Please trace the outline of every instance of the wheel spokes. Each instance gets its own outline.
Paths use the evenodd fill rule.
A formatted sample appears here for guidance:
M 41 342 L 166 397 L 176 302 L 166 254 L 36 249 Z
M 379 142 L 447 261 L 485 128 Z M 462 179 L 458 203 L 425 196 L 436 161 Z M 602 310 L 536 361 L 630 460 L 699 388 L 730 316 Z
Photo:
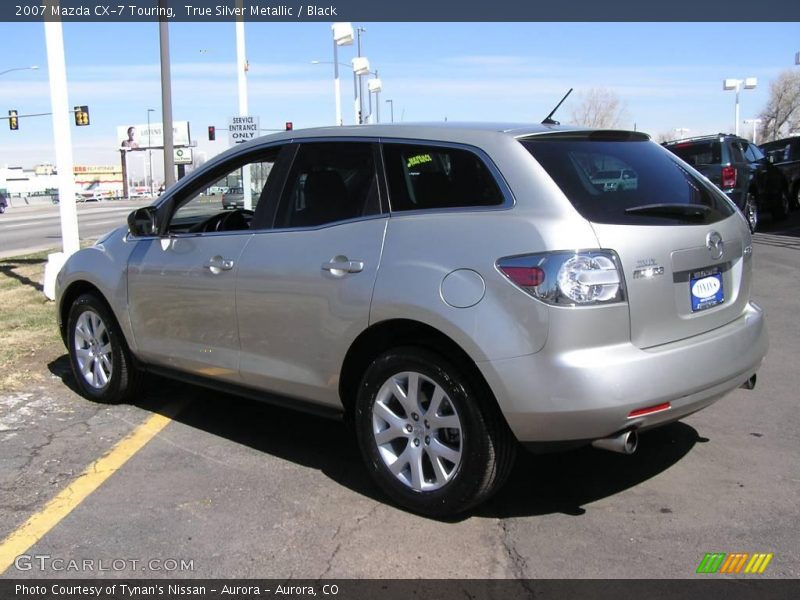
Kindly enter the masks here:
M 101 389 L 108 385 L 113 373 L 113 350 L 107 327 L 102 318 L 92 310 L 86 310 L 78 317 L 73 334 L 73 352 L 80 374 L 88 385 L 96 389 Z
M 391 473 L 406 486 L 416 491 L 433 491 L 447 484 L 460 464 L 462 456 L 462 427 L 460 419 L 450 399 L 442 386 L 422 373 L 410 371 L 398 373 L 387 379 L 376 395 L 372 408 L 372 427 L 373 438 L 384 464 Z

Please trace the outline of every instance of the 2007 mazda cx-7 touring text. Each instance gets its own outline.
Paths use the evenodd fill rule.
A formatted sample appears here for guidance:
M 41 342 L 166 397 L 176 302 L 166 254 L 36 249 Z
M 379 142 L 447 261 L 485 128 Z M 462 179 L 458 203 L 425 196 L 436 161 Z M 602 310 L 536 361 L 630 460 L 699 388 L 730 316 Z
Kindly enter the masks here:
M 70 257 L 57 279 L 58 318 L 78 385 L 85 396 L 108 403 L 131 399 L 143 373 L 157 373 L 317 412 L 344 416 L 353 424 L 367 470 L 390 499 L 412 511 L 435 516 L 459 513 L 485 500 L 508 476 L 518 445 L 564 447 L 587 444 L 627 453 L 635 451 L 638 432 L 672 422 L 707 406 L 738 386 L 751 386 L 768 347 L 764 314 L 751 300 L 752 242 L 745 218 L 727 198 L 695 170 L 639 132 L 570 129 L 555 125 L 516 126 L 403 124 L 311 129 L 267 136 L 226 151 L 167 191 L 154 206 L 132 212 L 127 224 Z M 243 188 L 242 208 L 224 209 L 216 188 Z M 628 174 L 622 186 L 598 176 L 610 171 Z

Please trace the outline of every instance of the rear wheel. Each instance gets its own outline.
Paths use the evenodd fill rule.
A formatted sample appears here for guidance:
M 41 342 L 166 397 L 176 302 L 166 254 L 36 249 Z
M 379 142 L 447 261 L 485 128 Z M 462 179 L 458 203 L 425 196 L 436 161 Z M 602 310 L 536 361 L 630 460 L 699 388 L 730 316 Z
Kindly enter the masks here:
M 67 337 L 70 360 L 74 376 L 81 393 L 88 398 L 96 401 L 108 403 L 118 403 L 131 399 L 137 389 L 138 377 L 127 346 L 115 318 L 103 300 L 94 294 L 84 294 L 75 300 L 69 311 Z
M 509 473 L 517 444 L 493 403 L 475 393 L 476 388 L 463 373 L 437 354 L 414 348 L 398 348 L 381 355 L 368 368 L 363 378 L 356 406 L 355 421 L 359 445 L 370 474 L 383 491 L 401 506 L 418 513 L 436 517 L 460 513 L 484 501 L 501 485 Z
M 775 207 L 772 211 L 772 216 L 774 220 L 779 221 L 788 218 L 790 209 L 790 201 L 788 191 L 784 189 L 781 194 Z
M 752 193 L 748 193 L 742 211 L 748 223 L 751 233 L 755 232 L 757 228 L 759 219 L 758 205 L 755 197 Z

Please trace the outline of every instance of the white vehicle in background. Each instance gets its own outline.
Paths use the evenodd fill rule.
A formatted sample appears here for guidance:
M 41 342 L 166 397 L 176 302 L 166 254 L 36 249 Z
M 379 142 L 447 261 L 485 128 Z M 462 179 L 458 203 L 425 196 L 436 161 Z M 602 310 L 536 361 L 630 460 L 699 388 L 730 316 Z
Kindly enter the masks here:
M 619 191 L 634 190 L 638 187 L 637 183 L 638 179 L 635 171 L 631 169 L 613 169 L 596 172 L 591 178 L 591 183 L 601 191 Z

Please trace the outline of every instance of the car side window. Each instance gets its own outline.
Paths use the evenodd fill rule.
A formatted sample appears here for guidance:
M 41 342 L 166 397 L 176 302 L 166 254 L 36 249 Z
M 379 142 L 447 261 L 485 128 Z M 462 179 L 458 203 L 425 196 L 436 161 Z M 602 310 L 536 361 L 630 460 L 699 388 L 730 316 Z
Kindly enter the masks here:
M 192 188 L 180 201 L 177 208 L 172 215 L 166 228 L 169 233 L 195 233 L 245 230 L 250 228 L 254 213 L 258 205 L 265 198 L 269 180 L 281 148 L 273 148 L 242 164 L 233 164 L 216 171 L 208 178 Z M 249 191 L 250 208 L 246 208 L 247 204 L 246 191 Z
M 753 149 L 754 147 L 747 143 L 744 147 L 744 154 L 747 161 L 751 163 L 759 161 L 755 153 Z
M 734 141 L 730 143 L 731 157 L 731 163 L 739 163 L 744 162 L 744 158 L 742 146 L 739 141 Z
M 387 143 L 382 145 L 389 189 L 391 211 L 398 211 L 467 207 L 480 207 L 501 205 L 504 201 L 503 195 L 489 169 L 475 153 L 464 149 L 410 144 Z
M 753 144 L 749 144 L 749 149 L 752 154 L 757 161 L 764 160 L 765 156 L 761 149 L 757 146 Z
M 275 220 L 274 228 L 315 227 L 345 220 L 377 214 L 380 210 L 379 197 L 372 142 L 308 142 L 300 145 L 282 193 Z

